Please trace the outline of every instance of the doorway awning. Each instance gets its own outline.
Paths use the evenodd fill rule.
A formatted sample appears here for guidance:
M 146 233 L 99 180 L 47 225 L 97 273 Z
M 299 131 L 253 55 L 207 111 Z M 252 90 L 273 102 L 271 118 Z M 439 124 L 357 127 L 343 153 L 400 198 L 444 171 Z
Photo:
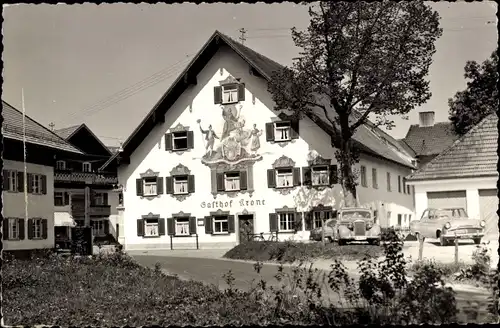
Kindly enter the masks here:
M 67 226 L 72 227 L 76 226 L 76 223 L 70 214 L 66 212 L 60 212 L 62 213 L 55 212 L 54 221 L 54 226 Z

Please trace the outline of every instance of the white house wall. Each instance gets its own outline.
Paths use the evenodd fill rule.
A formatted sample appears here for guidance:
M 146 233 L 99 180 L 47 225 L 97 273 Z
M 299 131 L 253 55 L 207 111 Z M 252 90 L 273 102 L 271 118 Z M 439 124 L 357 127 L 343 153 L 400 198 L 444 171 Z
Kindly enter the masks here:
M 54 248 L 54 201 L 53 197 L 54 193 L 54 172 L 53 167 L 27 163 L 26 165 L 28 173 L 46 175 L 46 194 L 39 195 L 27 193 L 28 215 L 26 219 L 25 208 L 26 200 L 24 192 L 14 192 L 2 191 L 3 201 L 3 218 L 24 218 L 25 238 L 17 241 L 9 240 L 3 240 L 4 250 L 24 250 L 50 248 Z M 40 218 L 47 220 L 47 239 L 28 239 L 27 227 L 28 229 L 27 219 Z M 4 170 L 9 170 L 24 171 L 24 163 L 16 161 L 4 160 Z
M 315 201 L 310 191 L 303 187 L 297 187 L 287 196 L 267 187 L 267 171 L 278 158 L 285 155 L 295 161 L 295 167 L 308 166 L 307 160 L 311 150 L 315 150 L 321 157 L 329 159 L 335 164 L 334 150 L 331 146 L 330 137 L 314 123 L 307 118 L 300 121 L 299 132 L 300 137 L 283 147 L 279 145 L 266 142 L 265 124 L 276 119 L 277 114 L 272 111 L 273 105 L 265 80 L 249 74 L 249 66 L 231 51 L 222 48 L 209 62 L 197 77 L 197 85 L 190 87 L 167 112 L 165 122 L 156 126 L 131 156 L 129 165 L 120 166 L 118 173 L 119 183 L 124 186 L 124 239 L 126 249 L 170 248 L 170 237 L 167 235 L 156 238 L 144 238 L 137 235 L 136 220 L 149 213 L 157 214 L 166 219 L 181 211 L 201 219 L 217 209 L 206 208 L 214 202 L 233 205 L 222 210 L 229 210 L 235 217 L 235 234 L 214 236 L 205 234 L 205 226 L 198 226 L 199 242 L 201 247 L 226 247 L 238 243 L 238 230 L 237 215 L 245 210 L 256 215 L 254 222 L 255 232 L 269 232 L 269 213 L 274 213 L 276 208 L 288 207 L 293 208 L 301 207 L 301 199 L 308 201 L 310 205 L 337 205 L 341 189 L 339 185 L 318 194 Z M 219 81 L 226 79 L 229 74 L 242 80 L 246 89 L 241 116 L 246 120 L 245 128 L 250 129 L 255 123 L 258 129 L 263 131 L 258 152 L 263 157 L 253 165 L 253 196 L 243 192 L 235 197 L 218 194 L 215 200 L 212 195 L 210 169 L 200 160 L 205 153 L 205 140 L 199 129 L 198 120 L 205 131 L 210 123 L 216 133 L 220 138 L 223 126 L 222 108 L 214 103 L 214 87 L 219 85 Z M 152 199 L 142 198 L 136 195 L 136 179 L 140 178 L 140 174 L 150 169 L 165 179 L 177 164 L 184 164 L 195 176 L 195 192 L 182 201 L 164 193 L 159 197 Z M 397 194 L 397 179 L 390 194 L 386 192 L 385 171 L 390 170 L 394 180 L 400 173 L 403 177 L 409 174 L 410 170 L 397 165 L 363 156 L 360 163 L 367 166 L 368 177 L 371 175 L 371 168 L 376 166 L 379 173 L 379 190 L 372 189 L 370 180 L 367 188 L 359 187 L 359 196 L 364 204 L 381 200 L 392 210 L 407 213 L 413 213 L 412 195 Z M 189 126 L 189 130 L 194 132 L 194 148 L 181 154 L 165 151 L 165 133 L 179 124 Z M 174 247 L 195 247 L 195 238 L 174 237 Z M 301 239 L 307 239 L 310 232 L 302 231 L 297 236 Z M 289 237 L 291 235 L 282 235 L 280 239 Z M 256 201 L 260 201 L 260 205 L 256 205 Z

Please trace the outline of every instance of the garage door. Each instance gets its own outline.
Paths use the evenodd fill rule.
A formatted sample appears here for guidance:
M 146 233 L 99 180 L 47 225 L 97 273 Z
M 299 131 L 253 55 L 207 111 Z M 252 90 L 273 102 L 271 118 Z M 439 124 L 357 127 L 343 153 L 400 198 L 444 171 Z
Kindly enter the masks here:
M 428 204 L 428 208 L 448 208 L 459 207 L 467 209 L 466 198 L 466 191 L 448 191 L 446 192 L 427 192 Z
M 479 190 L 480 212 L 480 216 L 482 220 L 485 220 L 486 224 L 485 234 L 486 233 L 485 239 L 498 239 L 498 217 L 497 213 L 498 207 L 499 202 L 496 189 L 489 189 L 487 190 Z

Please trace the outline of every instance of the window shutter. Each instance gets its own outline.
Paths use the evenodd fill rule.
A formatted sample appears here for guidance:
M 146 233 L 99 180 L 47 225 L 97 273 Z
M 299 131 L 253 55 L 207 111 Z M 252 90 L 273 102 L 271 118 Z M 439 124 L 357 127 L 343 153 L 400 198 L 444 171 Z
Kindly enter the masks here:
M 41 178 L 41 191 L 43 195 L 47 194 L 47 177 L 44 175 L 42 175 Z
M 70 203 L 70 194 L 67 192 L 63 192 L 64 201 L 63 204 L 65 205 L 69 205 Z
M 8 219 L 3 219 L 2 222 L 2 228 L 3 240 L 8 240 L 8 229 L 9 231 L 8 224 Z
M 299 120 L 292 120 L 291 123 L 290 138 L 293 139 L 298 139 L 299 137 Z
M 25 226 L 24 222 L 25 220 L 21 218 L 18 219 L 19 234 L 19 238 L 20 240 L 24 240 L 25 238 Z
M 213 229 L 212 222 L 213 218 L 210 216 L 206 216 L 204 217 L 205 221 L 205 233 L 207 234 L 211 234 L 213 233 Z
M 267 178 L 268 188 L 275 188 L 276 186 L 276 171 L 273 169 L 268 169 L 267 172 Z
M 159 236 L 161 236 L 165 235 L 165 219 L 163 218 L 159 218 L 158 221 L 158 228 Z
M 33 191 L 32 185 L 33 181 L 33 175 L 29 173 L 27 175 L 27 191 L 28 193 L 32 193 Z
M 278 230 L 278 217 L 276 213 L 270 213 L 269 216 L 269 222 L 270 232 L 277 232 Z
M 170 235 L 175 235 L 175 219 L 173 218 L 167 218 L 167 234 Z
M 330 177 L 329 176 L 330 181 L 330 185 L 332 185 L 332 186 L 338 183 L 338 178 L 337 165 L 330 165 L 329 169 L 329 173 Z
M 222 90 L 221 86 L 215 86 L 214 89 L 214 104 L 221 104 L 222 100 Z
M 173 194 L 174 192 L 174 178 L 169 176 L 170 177 L 166 177 L 166 194 Z
M 164 181 L 163 177 L 157 177 L 157 194 L 159 195 L 163 194 L 163 181 Z
M 197 234 L 197 228 L 196 221 L 196 217 L 190 217 L 189 220 L 189 232 L 192 236 L 192 234 Z
M 190 193 L 194 193 L 195 191 L 195 176 L 193 175 L 189 175 L 188 178 L 188 192 Z
M 109 234 L 109 220 L 107 219 L 103 221 L 104 229 L 104 234 L 107 235 Z
M 10 186 L 9 175 L 9 171 L 5 170 L 3 170 L 3 189 L 5 190 L 9 190 Z
M 28 239 L 33 239 L 33 219 L 28 219 Z
M 217 191 L 223 191 L 225 190 L 224 181 L 224 173 L 217 173 Z
M 297 231 L 301 231 L 302 229 L 302 213 L 298 212 L 294 213 L 294 229 Z
M 136 179 L 136 195 L 139 196 L 143 196 L 143 179 Z
M 17 172 L 18 188 L 18 192 L 24 192 L 24 172 Z
M 116 229 L 115 227 L 116 231 L 115 229 L 116 237 L 117 238 L 119 238 L 120 234 L 119 236 L 119 225 L 120 224 L 116 223 Z
M 138 219 L 137 222 L 137 236 L 144 236 L 144 220 L 142 219 Z
M 238 101 L 244 101 L 245 99 L 245 85 L 244 83 L 240 83 L 238 86 Z
M 48 223 L 47 219 L 42 219 L 41 221 L 41 225 L 42 239 L 47 239 L 48 237 Z
M 165 150 L 168 151 L 169 151 L 173 149 L 172 142 L 172 134 L 170 133 L 166 133 L 165 136 Z
M 274 123 L 266 123 L 265 127 L 266 133 L 266 141 L 273 141 L 275 140 L 274 131 Z
M 312 212 L 306 212 L 305 215 L 305 230 L 308 231 L 312 230 L 313 228 L 313 217 Z
M 299 167 L 295 168 L 293 168 L 293 185 L 296 186 L 300 186 L 301 184 L 301 171 Z
M 312 185 L 311 174 L 311 168 L 309 167 L 303 167 L 302 170 L 302 181 L 303 185 L 308 186 Z
M 103 199 L 104 205 L 109 205 L 108 200 L 109 202 L 108 198 L 108 194 L 109 193 L 105 192 L 103 194 Z M 64 193 L 63 196 L 64 198 Z
M 187 131 L 187 148 L 189 149 L 193 149 L 194 147 L 194 132 L 192 131 Z
M 248 183 L 247 176 L 247 171 L 240 171 L 240 190 L 247 190 Z
M 234 233 L 235 231 L 235 216 L 233 215 L 229 215 L 228 218 L 228 232 L 230 233 Z
M 398 176 L 398 192 L 401 193 L 401 176 Z

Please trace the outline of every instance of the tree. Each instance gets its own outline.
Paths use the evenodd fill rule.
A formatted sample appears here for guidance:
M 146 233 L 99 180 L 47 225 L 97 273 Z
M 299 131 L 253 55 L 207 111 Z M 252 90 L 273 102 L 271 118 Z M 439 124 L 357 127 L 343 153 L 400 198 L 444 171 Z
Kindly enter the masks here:
M 367 122 L 369 115 L 375 115 L 377 126 L 393 127 L 394 122 L 389 115 L 406 114 L 415 107 L 425 103 L 430 97 L 429 82 L 425 80 L 435 50 L 434 43 L 441 34 L 438 14 L 421 1 L 397 2 L 325 2 L 309 7 L 310 24 L 306 31 L 302 31 L 292 28 L 292 37 L 296 46 L 302 48 L 299 57 L 294 59 L 293 65 L 275 73 L 269 83 L 268 89 L 272 95 L 276 111 L 291 110 L 298 119 L 310 113 L 320 113 L 332 127 L 332 144 L 337 149 L 335 156 L 339 164 L 340 180 L 344 193 L 346 206 L 356 203 L 356 178 L 352 168 L 358 160 L 358 151 L 353 141 L 353 136 L 359 126 Z
M 453 99 L 448 99 L 449 109 L 449 118 L 453 124 L 456 133 L 460 135 L 464 134 L 485 117 L 497 110 L 499 101 L 497 88 L 498 72 L 498 57 L 495 50 L 489 58 L 480 65 L 474 61 L 468 61 L 465 66 L 465 78 L 469 80 L 465 90 L 457 92 Z

